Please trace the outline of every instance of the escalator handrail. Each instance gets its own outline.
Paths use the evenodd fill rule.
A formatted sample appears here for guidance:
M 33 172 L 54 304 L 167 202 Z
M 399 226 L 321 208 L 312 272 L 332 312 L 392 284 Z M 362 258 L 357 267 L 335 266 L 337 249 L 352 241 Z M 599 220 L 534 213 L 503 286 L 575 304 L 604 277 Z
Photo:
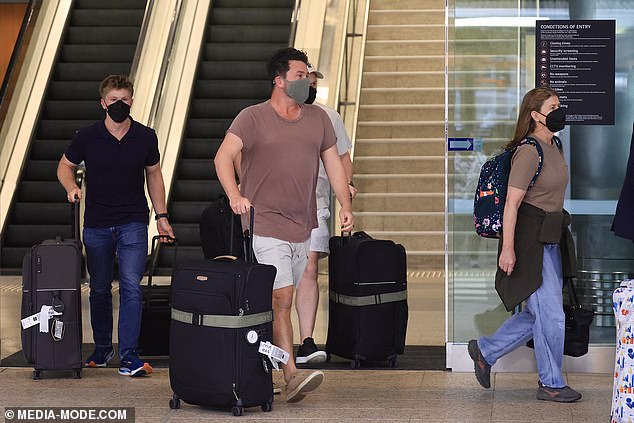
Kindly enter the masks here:
M 299 17 L 299 13 L 301 6 L 301 0 L 295 0 L 293 11 L 291 17 L 291 26 L 290 30 L 288 46 L 293 48 L 295 40 L 297 28 L 297 24 Z
M 42 0 L 30 0 L 22 22 L 21 27 L 12 52 L 0 91 L 0 128 L 1 128 L 7 115 L 8 107 L 12 97 L 29 43 L 35 24 L 36 19 L 42 4 Z
M 128 76 L 130 80 L 134 82 L 139 64 L 141 54 L 145 41 L 149 27 L 149 23 L 154 7 L 155 0 L 148 0 L 146 6 L 142 23 L 137 44 L 129 74 Z

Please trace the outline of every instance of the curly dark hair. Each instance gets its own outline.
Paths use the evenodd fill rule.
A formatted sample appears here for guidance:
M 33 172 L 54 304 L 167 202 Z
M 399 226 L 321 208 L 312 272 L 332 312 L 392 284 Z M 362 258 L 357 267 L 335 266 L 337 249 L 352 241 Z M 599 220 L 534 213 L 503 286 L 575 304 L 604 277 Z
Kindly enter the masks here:
M 288 47 L 279 50 L 274 53 L 266 63 L 266 70 L 272 84 L 278 75 L 285 78 L 288 70 L 289 70 L 289 61 L 294 60 L 301 61 L 308 64 L 308 58 L 306 53 L 300 50 L 294 48 Z

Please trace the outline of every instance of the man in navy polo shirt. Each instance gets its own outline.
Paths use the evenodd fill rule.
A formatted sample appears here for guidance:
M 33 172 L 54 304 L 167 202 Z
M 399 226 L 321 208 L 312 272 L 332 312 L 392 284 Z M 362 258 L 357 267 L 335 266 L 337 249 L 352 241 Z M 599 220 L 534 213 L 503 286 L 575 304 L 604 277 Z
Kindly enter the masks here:
M 74 178 L 74 168 L 83 161 L 86 167 L 86 203 L 84 219 L 83 241 L 86 248 L 88 270 L 90 274 L 90 310 L 95 350 L 86 361 L 87 367 L 105 367 L 114 354 L 112 343 L 113 313 L 111 289 L 115 255 L 118 259 L 119 269 L 120 307 L 118 327 L 118 345 L 121 362 L 118 374 L 130 376 L 143 376 L 152 372 L 152 367 L 139 359 L 136 349 L 140 330 L 142 299 L 140 283 L 144 271 L 148 245 L 148 221 L 149 211 L 144 191 L 145 177 L 150 198 L 156 214 L 159 235 L 174 236 L 166 211 L 165 190 L 159 159 L 158 141 L 154 130 L 134 121 L 129 115 L 133 93 L 133 84 L 126 76 L 110 75 L 100 83 L 101 106 L 106 112 L 104 120 L 77 131 L 70 145 L 60 160 L 57 171 L 58 179 L 66 190 L 69 203 L 81 198 L 82 193 Z

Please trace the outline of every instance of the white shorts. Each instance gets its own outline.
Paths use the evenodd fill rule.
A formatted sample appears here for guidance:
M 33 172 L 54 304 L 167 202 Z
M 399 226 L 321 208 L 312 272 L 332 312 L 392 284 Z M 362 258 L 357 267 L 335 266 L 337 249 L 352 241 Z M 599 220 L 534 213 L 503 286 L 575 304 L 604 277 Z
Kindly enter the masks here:
M 320 258 L 329 255 L 329 242 L 330 234 L 328 224 L 328 219 L 330 216 L 330 212 L 328 208 L 323 208 L 318 210 L 317 213 L 318 227 L 312 230 L 310 238 L 310 247 L 309 251 L 320 253 Z
M 277 272 L 273 288 L 274 290 L 293 285 L 297 287 L 305 270 L 308 259 L 309 240 L 299 243 L 294 243 L 271 237 L 265 237 L 254 235 L 253 240 L 254 253 L 258 263 L 272 265 L 276 267 Z

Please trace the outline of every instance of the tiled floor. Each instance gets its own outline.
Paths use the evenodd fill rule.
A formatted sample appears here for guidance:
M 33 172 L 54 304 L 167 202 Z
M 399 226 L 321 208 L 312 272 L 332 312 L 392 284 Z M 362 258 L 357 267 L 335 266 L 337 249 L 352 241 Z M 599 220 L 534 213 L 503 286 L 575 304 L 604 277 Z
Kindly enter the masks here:
M 152 376 L 138 379 L 119 376 L 115 369 L 86 369 L 81 380 L 73 380 L 67 375 L 45 375 L 41 381 L 31 381 L 31 368 L 0 368 L 0 407 L 37 406 L 60 406 L 93 407 L 104 406 L 135 407 L 136 422 L 251 422 L 258 421 L 323 423 L 372 422 L 527 422 L 609 422 L 612 379 L 610 374 L 567 374 L 568 383 L 585 395 L 577 404 L 554 404 L 535 400 L 537 376 L 529 373 L 514 374 L 506 373 L 494 375 L 492 390 L 484 390 L 477 383 L 473 374 L 432 371 L 375 370 L 346 370 L 326 371 L 324 385 L 297 405 L 285 403 L 283 394 L 276 397 L 272 412 L 264 413 L 258 408 L 247 409 L 244 416 L 237 420 L 229 412 L 203 408 L 184 404 L 180 410 L 171 410 L 167 404 L 171 396 L 168 369 L 156 369 Z M 410 321 L 408 343 L 442 344 L 443 304 L 443 292 L 425 283 L 425 277 L 410 284 Z M 19 278 L 1 277 L 0 282 L 0 356 L 5 357 L 20 350 L 19 306 L 21 293 Z M 325 339 L 326 324 L 325 309 L 322 301 L 315 334 L 316 340 Z M 83 288 L 84 342 L 92 341 L 88 323 L 87 287 Z M 281 373 L 276 371 L 275 378 L 281 387 Z M 321 283 L 323 300 L 327 295 Z M 118 299 L 115 293 L 115 308 Z
M 81 380 L 74 380 L 64 376 L 32 381 L 30 369 L 7 368 L 0 370 L 0 407 L 38 406 L 95 407 L 104 406 L 135 407 L 136 423 L 163 422 L 253 422 L 258 421 L 327 423 L 368 422 L 471 422 L 475 423 L 498 422 L 577 422 L 592 423 L 609 422 L 611 385 L 611 375 L 567 374 L 569 384 L 581 391 L 584 396 L 580 402 L 573 404 L 556 404 L 535 400 L 536 376 L 532 374 L 496 374 L 492 390 L 485 390 L 480 387 L 472 374 L 447 372 L 390 370 L 382 371 L 356 370 L 326 372 L 326 379 L 320 388 L 301 402 L 294 404 L 285 403 L 283 394 L 276 397 L 272 412 L 264 413 L 258 407 L 245 410 L 245 415 L 237 420 L 229 412 L 182 404 L 181 409 L 171 410 L 167 404 L 171 394 L 167 369 L 158 369 L 152 376 L 144 378 L 130 378 L 119 376 L 114 369 L 86 369 Z M 275 377 L 279 383 L 281 376 L 278 371 Z

